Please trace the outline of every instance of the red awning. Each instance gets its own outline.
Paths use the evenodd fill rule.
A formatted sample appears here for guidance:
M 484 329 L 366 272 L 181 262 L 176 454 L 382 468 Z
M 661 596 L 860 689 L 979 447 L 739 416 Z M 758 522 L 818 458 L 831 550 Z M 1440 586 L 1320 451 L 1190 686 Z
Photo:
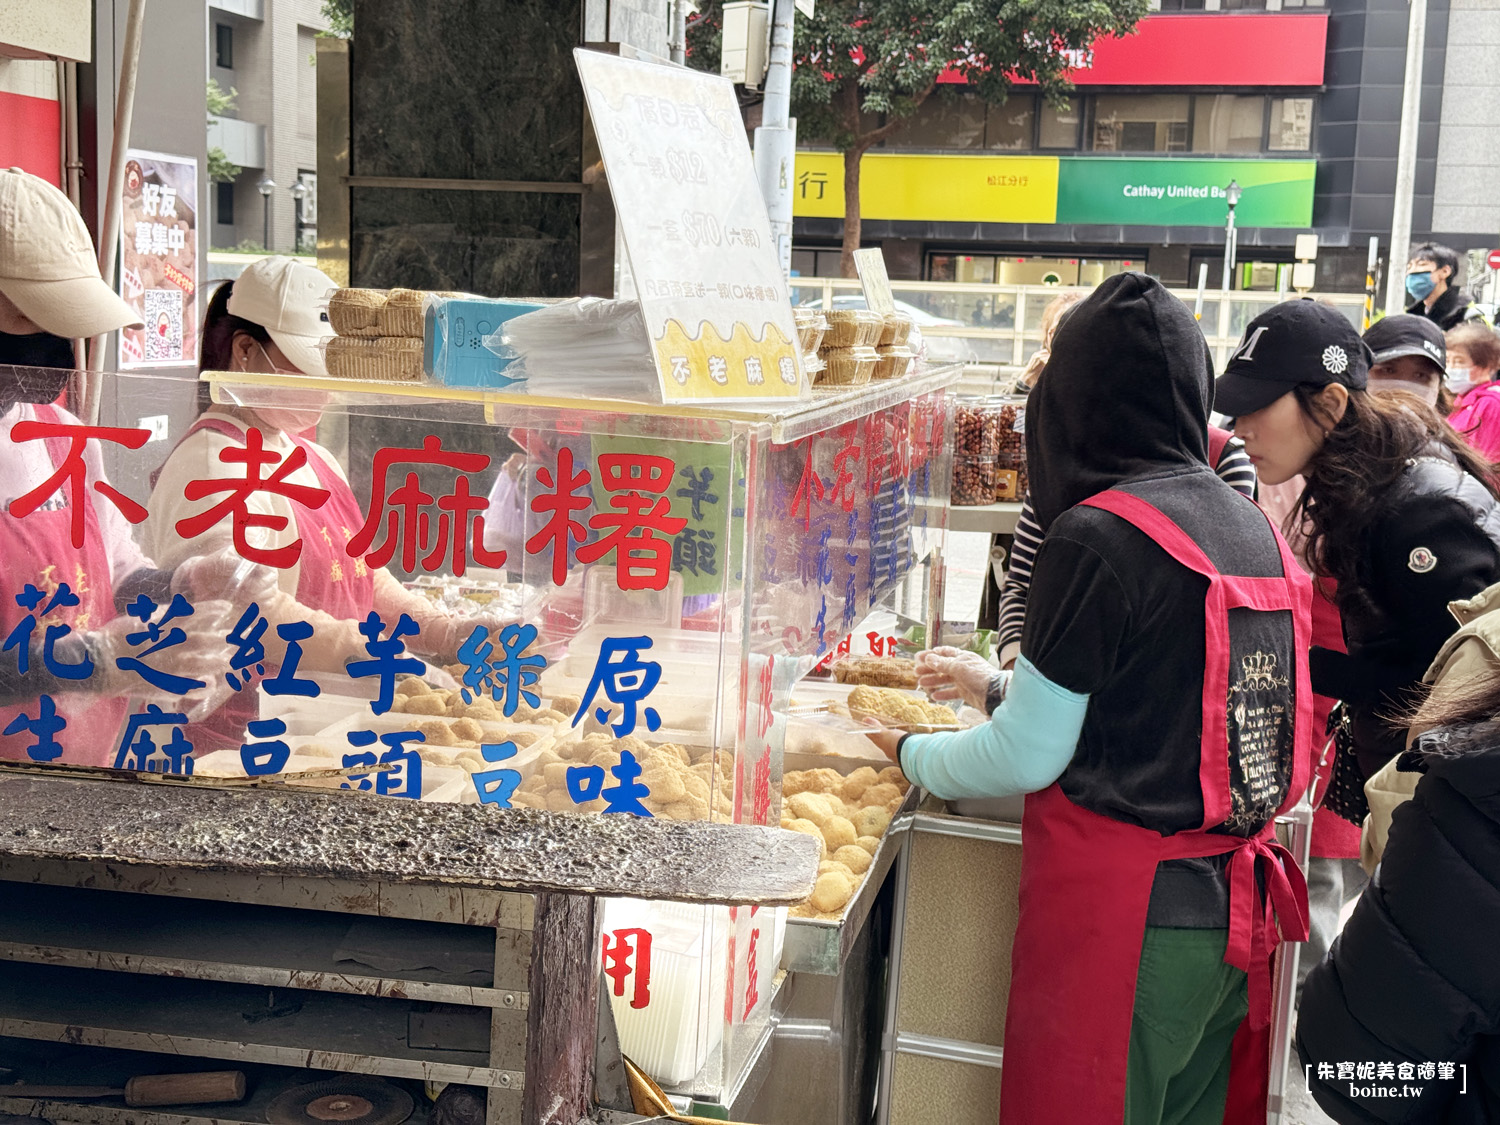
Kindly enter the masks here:
M 1306 87 L 1323 85 L 1328 16 L 1323 13 L 1206 13 L 1144 17 L 1135 33 L 1119 39 L 1105 38 L 1096 42 L 1092 67 L 1070 71 L 1069 77 L 1077 86 Z M 964 83 L 963 75 L 952 70 L 941 77 L 941 82 Z

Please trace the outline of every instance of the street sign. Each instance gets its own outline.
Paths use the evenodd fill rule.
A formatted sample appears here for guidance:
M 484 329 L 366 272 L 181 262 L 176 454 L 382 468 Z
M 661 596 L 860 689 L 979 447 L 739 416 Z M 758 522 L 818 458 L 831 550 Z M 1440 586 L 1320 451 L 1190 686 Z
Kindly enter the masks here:
M 1493 270 L 1500 270 L 1500 249 L 1489 250 L 1486 258 L 1486 262 L 1489 268 Z
M 809 19 L 814 18 L 815 4 L 815 0 L 795 0 L 795 5 L 796 9 Z

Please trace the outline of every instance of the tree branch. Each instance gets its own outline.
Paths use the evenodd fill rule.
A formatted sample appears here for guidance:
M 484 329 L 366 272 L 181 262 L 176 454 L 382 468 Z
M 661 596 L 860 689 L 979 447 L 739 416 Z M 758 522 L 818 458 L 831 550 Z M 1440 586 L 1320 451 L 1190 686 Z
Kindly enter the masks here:
M 861 152 L 897 133 L 906 123 L 911 115 L 890 119 L 882 126 L 866 134 L 858 134 L 856 129 L 856 146 Z M 913 113 L 934 93 L 937 83 L 935 78 L 913 101 Z

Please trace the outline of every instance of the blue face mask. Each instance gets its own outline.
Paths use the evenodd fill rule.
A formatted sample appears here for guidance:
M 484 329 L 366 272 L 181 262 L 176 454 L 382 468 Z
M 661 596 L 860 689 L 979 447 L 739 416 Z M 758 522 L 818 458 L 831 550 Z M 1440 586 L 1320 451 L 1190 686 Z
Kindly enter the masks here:
M 1423 300 L 1432 293 L 1436 285 L 1431 271 L 1412 272 L 1407 274 L 1405 280 L 1406 291 L 1413 300 Z

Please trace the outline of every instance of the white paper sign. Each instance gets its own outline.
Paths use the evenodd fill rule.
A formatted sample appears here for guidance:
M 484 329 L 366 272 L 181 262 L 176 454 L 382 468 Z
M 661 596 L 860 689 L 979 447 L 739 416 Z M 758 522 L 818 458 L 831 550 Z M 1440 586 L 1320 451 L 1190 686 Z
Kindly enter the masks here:
M 787 283 L 781 272 L 733 86 L 718 76 L 672 66 L 654 65 L 581 49 L 575 54 L 653 350 L 665 402 L 795 399 L 805 391 Z

